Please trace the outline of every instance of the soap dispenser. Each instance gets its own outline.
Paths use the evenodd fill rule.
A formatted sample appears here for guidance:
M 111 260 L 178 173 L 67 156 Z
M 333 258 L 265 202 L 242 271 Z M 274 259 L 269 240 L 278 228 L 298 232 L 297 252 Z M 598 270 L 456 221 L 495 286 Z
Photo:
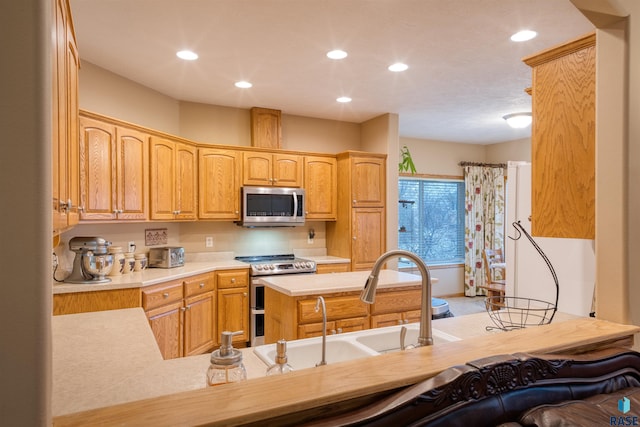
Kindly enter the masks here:
M 287 363 L 286 346 L 286 340 L 282 339 L 277 342 L 276 349 L 276 353 L 275 364 L 269 367 L 266 373 L 267 376 L 284 374 L 292 371 L 294 369 Z
M 232 346 L 232 337 L 243 333 L 243 331 L 231 332 L 223 330 L 221 338 L 221 345 L 219 349 L 212 352 L 211 357 L 211 363 L 207 372 L 207 385 L 212 386 L 241 381 L 248 379 L 245 367 L 243 363 L 243 354 Z

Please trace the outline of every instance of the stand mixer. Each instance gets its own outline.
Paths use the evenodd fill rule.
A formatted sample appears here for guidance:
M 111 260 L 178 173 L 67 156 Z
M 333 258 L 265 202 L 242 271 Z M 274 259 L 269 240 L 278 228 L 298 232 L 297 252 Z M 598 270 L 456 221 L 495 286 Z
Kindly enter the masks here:
M 113 267 L 113 256 L 107 253 L 108 247 L 112 244 L 101 237 L 74 237 L 69 242 L 69 249 L 76 253 L 71 274 L 63 281 L 67 283 L 90 284 L 107 283 L 112 280 L 106 277 Z

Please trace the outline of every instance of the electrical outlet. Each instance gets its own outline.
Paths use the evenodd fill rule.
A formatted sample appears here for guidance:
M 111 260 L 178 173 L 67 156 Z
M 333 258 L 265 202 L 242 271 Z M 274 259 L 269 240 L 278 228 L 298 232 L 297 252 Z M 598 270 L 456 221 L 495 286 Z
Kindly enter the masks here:
M 131 252 L 129 253 L 135 252 L 136 248 L 135 241 L 129 241 L 128 244 L 128 252 Z
M 209 236 L 205 238 L 205 246 L 209 248 L 213 247 L 213 237 Z

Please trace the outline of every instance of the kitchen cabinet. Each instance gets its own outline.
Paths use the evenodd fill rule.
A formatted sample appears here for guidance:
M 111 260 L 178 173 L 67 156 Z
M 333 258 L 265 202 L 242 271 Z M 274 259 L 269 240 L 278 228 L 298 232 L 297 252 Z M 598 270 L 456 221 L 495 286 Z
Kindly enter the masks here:
M 389 291 L 376 296 L 376 300 L 371 306 L 370 310 L 371 314 L 371 327 L 373 328 L 418 322 L 420 321 L 421 310 L 422 292 L 420 288 L 415 290 Z
M 333 263 L 329 264 L 316 264 L 316 273 L 319 274 L 337 273 L 342 272 L 346 272 L 350 271 L 350 263 Z
M 169 359 L 198 354 L 212 349 L 217 343 L 215 324 L 215 281 L 214 276 L 208 273 L 183 279 L 170 281 L 148 287 L 142 288 L 142 304 L 159 347 L 164 359 Z
M 141 293 L 139 288 L 132 288 L 130 289 L 123 289 L 105 290 L 86 292 L 77 292 L 58 294 L 53 294 L 53 315 L 59 315 L 81 313 L 88 312 L 140 307 L 141 305 Z
M 198 153 L 199 165 L 199 178 L 198 182 L 199 196 L 199 209 L 198 218 L 205 219 L 240 220 L 240 198 L 242 157 L 242 152 L 233 150 L 226 150 L 211 148 L 200 148 Z
M 256 107 L 250 109 L 251 125 L 251 145 L 255 147 L 274 149 L 281 149 L 281 111 L 279 110 Z
M 327 238 L 327 255 L 350 258 L 352 271 L 371 269 L 377 258 L 386 251 L 386 209 L 385 205 L 386 195 L 386 155 L 351 151 L 337 154 L 338 170 L 338 213 L 336 222 L 327 222 L 326 226 Z
M 336 220 L 337 214 L 337 159 L 333 156 L 305 156 L 303 173 L 305 194 L 306 198 L 305 203 L 305 216 L 307 220 Z
M 217 336 L 221 336 L 223 331 L 227 331 L 234 332 L 241 331 L 244 333 L 233 336 L 233 340 L 234 344 L 245 345 L 250 340 L 249 319 L 250 315 L 249 310 L 249 269 L 237 269 L 215 272 L 216 277 L 218 301 L 217 311 L 218 327 L 218 332 Z
M 303 156 L 291 154 L 277 154 L 265 152 L 251 152 L 245 151 L 243 155 L 243 185 L 256 186 L 302 187 L 303 162 Z
M 265 286 L 265 307 L 270 307 L 265 310 L 265 343 L 273 343 L 279 339 L 292 340 L 322 335 L 322 310 L 315 311 L 317 296 L 302 296 L 294 297 L 285 295 Z M 324 296 L 326 311 L 328 335 L 346 332 L 369 329 L 369 310 L 368 305 L 361 301 L 358 293 L 347 293 L 334 296 Z
M 102 220 L 147 220 L 149 198 L 148 191 L 148 147 L 149 135 L 136 130 L 84 116 L 80 117 L 80 155 L 81 221 Z
M 526 64 L 532 67 L 532 197 L 531 228 L 533 236 L 595 239 L 595 85 L 596 61 L 595 34 L 591 34 L 523 59 Z
M 53 233 L 57 234 L 74 226 L 79 220 L 78 208 L 79 204 L 78 143 L 78 81 L 79 59 L 70 8 L 68 0 L 53 0 L 52 5 L 52 147 L 52 195 Z
M 152 136 L 150 143 L 150 176 L 151 220 L 177 220 L 184 221 L 197 219 L 198 176 L 197 171 L 197 148 L 193 145 L 166 138 Z

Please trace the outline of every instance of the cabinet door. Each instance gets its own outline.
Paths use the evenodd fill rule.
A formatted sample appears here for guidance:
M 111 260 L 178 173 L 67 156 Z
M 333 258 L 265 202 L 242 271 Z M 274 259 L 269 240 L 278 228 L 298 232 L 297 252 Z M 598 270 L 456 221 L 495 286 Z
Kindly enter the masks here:
M 117 198 L 118 220 L 146 220 L 148 216 L 148 162 L 148 145 L 149 135 L 123 127 L 117 127 L 116 131 L 117 139 Z
M 290 187 L 302 187 L 303 164 L 303 160 L 302 156 L 281 154 L 274 154 L 272 160 L 272 168 L 273 186 Z
M 369 329 L 369 317 L 359 317 L 357 318 L 353 318 L 336 320 L 335 326 L 337 333 L 344 333 L 364 330 Z
M 183 354 L 183 341 L 182 301 L 174 303 L 159 307 L 159 308 L 147 311 L 147 317 L 161 352 L 164 359 L 180 358 Z
M 570 238 L 595 239 L 595 92 L 596 58 L 595 35 L 591 35 L 524 61 L 533 67 L 532 104 L 533 119 L 532 128 L 532 181 L 531 232 L 532 236 Z
M 220 289 L 218 289 L 218 331 L 217 336 L 221 336 L 223 331 L 229 331 L 231 332 L 242 331 L 243 333 L 233 337 L 233 342 L 244 343 L 249 340 L 249 314 L 248 287 Z
M 175 206 L 175 163 L 175 143 L 167 139 L 152 137 L 150 144 L 150 183 L 151 219 L 158 220 L 170 220 L 174 219 L 176 209 Z
M 351 158 L 351 183 L 352 207 L 380 207 L 385 206 L 386 190 L 386 181 L 385 160 L 380 158 L 358 157 Z
M 306 156 L 304 166 L 304 185 L 306 198 L 305 202 L 306 218 L 312 220 L 312 219 L 325 220 L 336 220 L 337 214 L 337 162 L 335 158 Z
M 402 313 L 385 313 L 387 314 L 371 315 L 371 328 L 376 328 L 399 325 L 403 323 Z
M 322 322 L 318 323 L 314 323 L 301 325 L 298 326 L 298 339 L 309 338 L 323 335 L 323 323 Z M 326 334 L 329 335 L 336 334 L 336 323 L 332 321 L 328 321 L 326 324 Z
M 67 176 L 67 203 L 70 205 L 67 213 L 67 226 L 70 227 L 78 224 L 79 220 L 80 193 L 79 172 L 80 163 L 79 158 L 79 115 L 78 82 L 79 58 L 75 37 L 72 25 L 67 25 L 66 44 L 66 64 L 67 114 L 67 131 L 68 163 L 66 172 Z
M 202 353 L 206 351 L 211 350 L 216 343 L 215 316 L 215 293 L 212 291 L 206 293 L 185 299 L 184 310 L 184 355 L 188 356 Z
M 384 232 L 385 217 L 384 208 L 358 208 L 352 210 L 352 252 L 351 257 L 352 267 L 352 271 L 371 269 L 376 260 L 384 253 L 386 244 L 386 238 Z
M 272 171 L 272 155 L 268 153 L 252 152 L 243 152 L 243 185 L 267 186 L 271 186 L 273 182 Z
M 239 219 L 240 205 L 241 170 L 240 153 L 233 150 L 221 150 L 205 148 L 199 150 L 199 219 L 218 219 L 235 220 Z
M 195 147 L 186 144 L 178 143 L 176 146 L 176 175 L 175 179 L 176 185 L 176 209 L 178 212 L 175 219 L 184 220 L 193 220 L 197 219 L 197 208 L 198 186 L 197 163 L 197 151 Z
M 117 213 L 116 198 L 117 181 L 116 176 L 116 127 L 90 118 L 82 117 L 80 123 L 81 132 L 80 137 L 80 160 L 81 166 L 80 171 L 81 203 L 82 209 L 81 220 L 107 220 L 114 219 Z

